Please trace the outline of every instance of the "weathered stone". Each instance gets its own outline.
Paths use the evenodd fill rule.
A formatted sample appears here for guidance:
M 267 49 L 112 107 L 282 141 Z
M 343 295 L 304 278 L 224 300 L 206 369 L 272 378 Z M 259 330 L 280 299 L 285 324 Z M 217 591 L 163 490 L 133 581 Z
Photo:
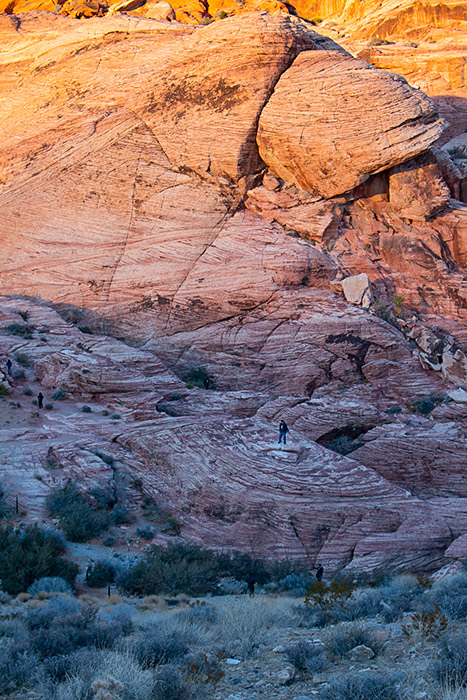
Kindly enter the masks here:
M 448 205 L 450 197 L 450 191 L 440 173 L 438 163 L 434 155 L 429 152 L 394 167 L 389 174 L 389 198 L 391 206 L 404 218 L 422 220 L 436 215 Z
M 403 162 L 429 148 L 443 131 L 444 121 L 437 118 L 437 107 L 424 94 L 410 87 L 402 77 L 376 70 L 368 64 L 337 52 L 305 52 L 298 56 L 292 65 L 281 77 L 272 96 L 261 113 L 258 128 L 258 143 L 261 157 L 275 175 L 325 197 L 331 197 L 350 190 L 366 180 L 369 175 Z
M 365 661 L 371 659 L 375 657 L 375 652 L 371 648 L 367 646 L 362 644 L 355 647 L 349 652 L 349 658 L 354 661 Z
M 278 672 L 277 677 L 277 682 L 281 685 L 288 685 L 292 684 L 295 679 L 296 674 L 295 667 L 289 666 Z
M 352 276 L 345 278 L 338 283 L 341 285 L 346 300 L 350 303 L 359 305 L 365 308 L 369 308 L 371 304 L 372 300 L 371 285 L 367 273 L 361 273 L 360 275 Z

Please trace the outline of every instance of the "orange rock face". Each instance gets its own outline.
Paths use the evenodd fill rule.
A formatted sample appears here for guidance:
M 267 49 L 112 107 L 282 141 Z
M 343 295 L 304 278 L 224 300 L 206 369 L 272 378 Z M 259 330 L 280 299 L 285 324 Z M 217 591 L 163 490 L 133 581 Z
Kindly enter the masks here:
M 354 188 L 366 180 L 370 175 L 404 161 L 413 155 L 424 151 L 437 140 L 443 130 L 443 122 L 438 119 L 436 106 L 419 91 L 414 91 L 401 77 L 374 70 L 369 64 L 357 61 L 338 52 L 314 53 L 307 52 L 298 57 L 290 69 L 283 74 L 259 119 L 258 140 L 261 157 L 276 175 L 301 187 L 329 198 Z

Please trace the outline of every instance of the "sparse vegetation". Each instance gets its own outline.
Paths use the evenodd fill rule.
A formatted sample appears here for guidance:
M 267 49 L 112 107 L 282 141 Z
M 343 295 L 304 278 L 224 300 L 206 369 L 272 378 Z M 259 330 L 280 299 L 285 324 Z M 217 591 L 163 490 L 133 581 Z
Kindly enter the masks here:
M 213 382 L 209 379 L 207 371 L 201 367 L 191 369 L 187 374 L 185 374 L 182 378 L 188 388 L 192 388 L 196 387 L 204 389 L 209 387 L 210 389 L 214 388 Z
M 27 324 L 15 323 L 7 325 L 6 332 L 9 335 L 16 335 L 21 336 L 24 338 L 32 338 L 33 328 Z
M 57 388 L 53 393 L 52 395 L 52 399 L 57 400 L 63 400 L 66 398 L 66 394 L 65 393 L 61 388 Z
M 62 487 L 52 490 L 47 499 L 47 504 L 50 514 L 59 519 L 60 526 L 71 541 L 80 542 L 86 541 L 101 534 L 111 523 L 111 518 L 109 513 L 105 508 L 92 505 L 84 495 L 80 493 L 75 484 L 69 481 Z
M 2 589 L 11 594 L 16 594 L 27 590 L 34 581 L 46 577 L 60 577 L 73 584 L 78 571 L 77 565 L 68 561 L 63 557 L 64 547 L 62 542 L 57 534 L 40 529 L 37 525 L 14 528 L 9 524 L 0 528 L 0 575 Z

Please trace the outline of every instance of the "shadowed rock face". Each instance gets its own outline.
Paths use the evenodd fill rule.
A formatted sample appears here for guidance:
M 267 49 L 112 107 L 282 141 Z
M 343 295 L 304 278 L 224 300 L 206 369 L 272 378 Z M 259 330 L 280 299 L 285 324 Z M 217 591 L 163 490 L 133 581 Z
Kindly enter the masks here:
M 447 203 L 446 191 L 432 156 L 408 169 L 387 169 L 426 151 L 442 128 L 431 102 L 400 79 L 355 60 L 297 19 L 256 15 L 198 28 L 116 16 L 82 22 L 52 15 L 2 16 L 0 30 L 5 51 L 0 79 L 2 130 L 0 135 L 2 260 L 0 264 L 0 290 L 5 294 L 31 294 L 73 307 L 100 335 L 90 336 L 61 321 L 52 310 L 29 301 L 4 300 L 4 328 L 29 310 L 34 337 L 1 336 L 4 352 L 30 354 L 34 390 L 62 388 L 69 396 L 62 410 L 24 419 L 23 447 L 13 446 L 18 430 L 4 433 L 5 479 L 12 489 L 24 477 L 30 518 L 43 515 L 43 498 L 49 488 L 71 476 L 85 489 L 113 477 L 96 452 L 114 448 L 125 483 L 125 498 L 138 513 L 145 495 L 130 485 L 136 474 L 145 493 L 180 520 L 183 536 L 211 546 L 323 560 L 328 567 L 412 566 L 437 568 L 453 538 L 464 533 L 464 488 L 459 475 L 447 492 L 438 479 L 427 480 L 424 462 L 407 469 L 419 439 L 443 453 L 442 466 L 448 473 L 453 443 L 450 422 L 459 430 L 452 472 L 458 475 L 467 419 L 462 403 L 434 402 L 435 424 L 413 406 L 427 396 L 447 393 L 441 376 L 463 385 L 465 376 L 467 286 L 465 274 L 466 207 Z M 316 81 L 321 72 L 333 100 L 343 104 L 336 129 L 329 108 L 313 115 L 315 130 L 326 148 L 329 177 L 319 178 L 310 158 L 303 159 L 296 124 L 302 124 L 307 155 L 315 148 L 305 105 L 318 107 Z M 365 272 L 379 306 L 366 310 L 344 302 L 336 281 Z M 419 337 L 431 326 L 453 338 L 442 347 L 439 373 L 426 368 L 432 360 Z M 181 379 L 203 368 L 216 391 L 188 390 Z M 287 449 L 278 450 L 276 427 L 283 417 L 292 429 Z M 363 95 L 366 128 L 352 128 L 347 115 L 362 114 Z M 79 401 L 94 401 L 92 415 L 76 413 Z M 122 414 L 121 424 L 103 418 L 100 407 Z M 355 133 L 355 144 L 347 143 L 348 160 L 341 160 L 345 134 Z M 415 223 L 405 209 L 408 198 L 421 216 Z M 424 207 L 437 187 L 436 209 Z M 51 329 L 45 344 L 38 331 L 43 324 Z M 394 461 L 384 447 L 397 441 Z M 43 477 L 34 492 L 34 469 Z M 133 345 L 109 338 L 108 334 L 130 339 Z M 272 136 L 264 149 L 266 124 Z M 18 473 L 19 455 L 28 455 Z M 376 138 L 376 121 L 385 127 Z

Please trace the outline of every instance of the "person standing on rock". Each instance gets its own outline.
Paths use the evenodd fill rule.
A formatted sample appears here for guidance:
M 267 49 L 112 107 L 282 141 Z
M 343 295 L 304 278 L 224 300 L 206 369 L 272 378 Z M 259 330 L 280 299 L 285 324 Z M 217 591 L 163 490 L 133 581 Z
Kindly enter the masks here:
M 8 359 L 6 363 L 7 371 L 9 376 L 13 375 L 12 374 L 12 363 L 11 359 Z
M 250 572 L 246 580 L 247 586 L 248 594 L 250 597 L 254 596 L 255 592 L 255 586 L 256 580 L 251 572 Z
M 323 568 L 322 564 L 318 564 L 316 572 L 316 577 L 317 581 L 322 581 L 323 576 L 324 572 L 324 568 Z
M 43 401 L 44 397 L 42 393 L 43 392 L 39 392 L 37 398 L 38 404 L 38 408 L 41 409 L 43 408 Z
M 286 445 L 286 436 L 289 431 L 288 427 L 285 421 L 281 420 L 279 427 L 279 439 L 278 444 L 281 444 L 283 438 L 284 445 Z

